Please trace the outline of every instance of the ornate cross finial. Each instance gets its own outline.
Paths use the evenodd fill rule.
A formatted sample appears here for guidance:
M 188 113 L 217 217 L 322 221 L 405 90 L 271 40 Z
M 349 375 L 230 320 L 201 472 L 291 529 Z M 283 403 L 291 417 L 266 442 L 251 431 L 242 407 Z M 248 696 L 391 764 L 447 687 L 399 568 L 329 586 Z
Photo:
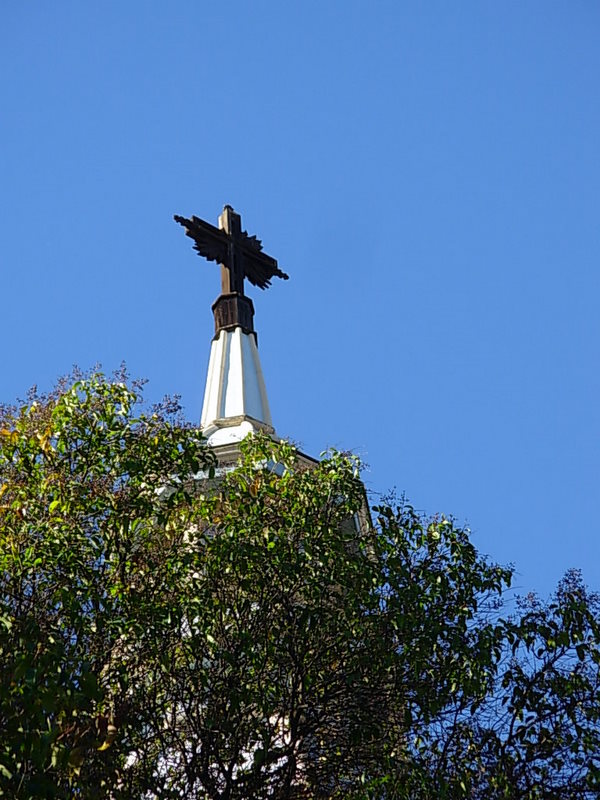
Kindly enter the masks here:
M 190 220 L 175 214 L 174 219 L 186 229 L 186 234 L 194 240 L 194 248 L 199 255 L 211 261 L 217 261 L 221 266 L 221 294 L 213 306 L 215 318 L 216 336 L 222 329 L 231 329 L 239 325 L 248 333 L 254 332 L 252 319 L 254 311 L 251 300 L 244 293 L 244 278 L 263 290 L 269 286 L 274 276 L 287 280 L 289 276 L 280 270 L 276 260 L 263 252 L 261 241 L 255 236 L 249 236 L 241 227 L 241 218 L 230 205 L 225 205 L 223 212 L 219 218 L 219 229 L 193 215 Z
M 262 242 L 255 236 L 249 236 L 247 232 L 241 230 L 241 218 L 230 205 L 225 205 L 223 212 L 219 219 L 219 229 L 193 215 L 190 219 L 175 215 L 174 219 L 186 229 L 186 234 L 195 241 L 194 249 L 208 260 L 220 262 L 222 269 L 222 293 L 237 292 L 244 294 L 244 277 L 261 289 L 266 289 L 274 276 L 287 280 L 289 276 L 280 270 L 275 259 L 262 252 Z

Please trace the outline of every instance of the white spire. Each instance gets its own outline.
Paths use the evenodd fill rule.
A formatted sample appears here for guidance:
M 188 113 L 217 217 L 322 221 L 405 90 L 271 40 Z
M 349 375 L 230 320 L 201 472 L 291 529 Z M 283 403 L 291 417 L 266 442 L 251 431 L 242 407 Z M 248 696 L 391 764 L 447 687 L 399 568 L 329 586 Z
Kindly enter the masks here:
M 201 427 L 211 446 L 240 441 L 249 433 L 260 430 L 273 433 L 272 421 L 255 337 L 254 333 L 245 333 L 240 325 L 231 330 L 220 330 L 217 337 L 212 342 L 201 420 Z

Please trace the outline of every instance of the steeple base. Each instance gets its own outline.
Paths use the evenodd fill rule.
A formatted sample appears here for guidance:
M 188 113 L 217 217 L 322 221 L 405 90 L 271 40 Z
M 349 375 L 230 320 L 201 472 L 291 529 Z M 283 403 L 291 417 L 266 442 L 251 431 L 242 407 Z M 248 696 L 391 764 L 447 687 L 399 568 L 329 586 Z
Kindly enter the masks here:
M 233 330 L 239 326 L 245 334 L 254 333 L 253 321 L 254 311 L 253 303 L 249 297 L 233 292 L 234 293 L 221 294 L 213 304 L 212 307 L 215 323 L 215 337 L 217 338 L 222 330 Z

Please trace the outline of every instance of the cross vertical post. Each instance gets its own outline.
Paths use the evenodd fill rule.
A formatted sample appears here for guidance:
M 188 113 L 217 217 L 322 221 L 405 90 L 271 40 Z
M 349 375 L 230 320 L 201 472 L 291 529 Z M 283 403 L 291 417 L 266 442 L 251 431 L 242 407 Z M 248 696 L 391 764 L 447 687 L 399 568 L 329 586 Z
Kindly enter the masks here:
M 221 287 L 222 294 L 237 293 L 244 295 L 244 271 L 243 256 L 241 244 L 242 235 L 240 215 L 235 212 L 231 206 L 226 205 L 219 219 L 219 226 L 228 236 L 228 254 L 227 265 L 221 264 Z

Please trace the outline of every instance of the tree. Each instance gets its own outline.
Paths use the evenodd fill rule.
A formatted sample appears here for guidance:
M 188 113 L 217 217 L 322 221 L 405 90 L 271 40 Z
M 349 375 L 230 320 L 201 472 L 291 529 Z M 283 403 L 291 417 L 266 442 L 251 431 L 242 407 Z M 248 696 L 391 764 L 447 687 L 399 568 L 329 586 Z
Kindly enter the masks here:
M 502 600 L 512 573 L 479 557 L 464 531 L 443 516 L 425 520 L 405 503 L 377 507 L 375 524 L 354 524 L 364 510 L 364 494 L 353 458 L 333 452 L 312 468 L 304 467 L 292 445 L 258 437 L 243 442 L 239 466 L 219 472 L 197 429 L 183 425 L 172 402 L 146 413 L 138 412 L 139 389 L 95 375 L 1 414 L 0 433 L 0 793 L 10 798 L 263 798 L 596 797 L 600 783 L 600 638 L 598 599 L 586 591 L 577 573 L 568 575 L 549 605 L 527 597 L 513 615 L 502 616 Z

